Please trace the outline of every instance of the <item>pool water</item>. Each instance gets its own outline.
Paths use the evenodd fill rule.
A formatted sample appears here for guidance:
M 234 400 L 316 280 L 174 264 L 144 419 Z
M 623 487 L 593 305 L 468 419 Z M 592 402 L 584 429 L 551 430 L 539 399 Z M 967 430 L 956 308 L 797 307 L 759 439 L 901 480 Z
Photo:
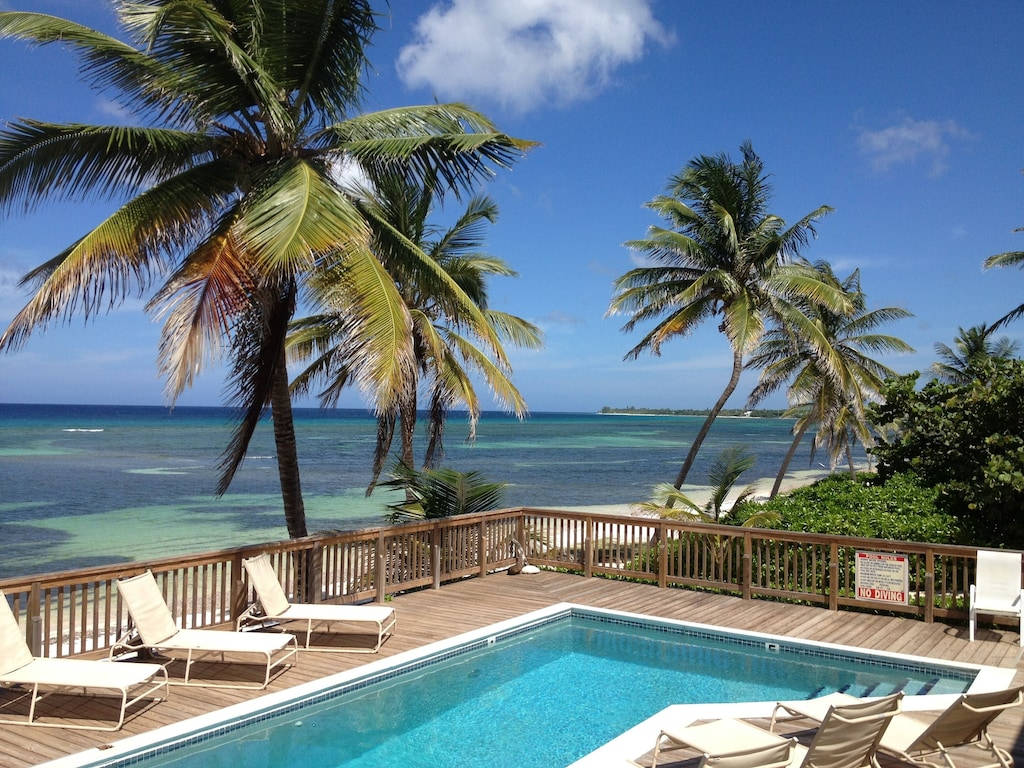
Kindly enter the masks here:
M 785 644 L 779 650 L 764 648 L 764 643 L 656 626 L 648 627 L 575 612 L 567 617 L 387 679 L 158 757 L 133 758 L 132 766 L 193 768 L 366 768 L 383 766 L 437 768 L 478 765 L 494 768 L 563 767 L 667 706 L 682 703 L 755 701 L 806 698 L 840 689 L 855 695 L 883 695 L 899 689 L 908 693 L 960 693 L 969 687 L 971 673 L 938 667 L 885 663 L 867 656 L 842 658 L 831 652 L 818 656 Z

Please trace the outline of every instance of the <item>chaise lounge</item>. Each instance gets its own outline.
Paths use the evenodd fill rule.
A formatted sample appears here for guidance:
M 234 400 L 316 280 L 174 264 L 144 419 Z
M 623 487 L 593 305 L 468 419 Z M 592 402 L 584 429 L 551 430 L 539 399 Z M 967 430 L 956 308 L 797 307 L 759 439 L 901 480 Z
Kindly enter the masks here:
M 1018 687 L 1000 691 L 962 695 L 932 721 L 913 715 L 901 713 L 895 716 L 879 741 L 879 748 L 904 760 L 928 768 L 937 768 L 937 764 L 924 758 L 940 755 L 948 768 L 956 768 L 949 752 L 951 748 L 974 745 L 990 753 L 997 761 L 980 767 L 972 764 L 972 768 L 1013 768 L 1013 758 L 1007 751 L 997 746 L 988 734 L 987 728 L 1003 710 L 1020 705 L 1024 699 L 1024 689 Z M 783 711 L 794 717 L 803 717 L 820 722 L 831 707 L 845 706 L 862 700 L 844 693 L 834 693 L 819 698 L 792 702 L 779 702 L 773 712 L 770 729 L 774 730 L 779 710 Z
M 267 553 L 242 561 L 258 600 L 239 616 L 237 623 L 239 630 L 246 622 L 259 622 L 274 621 L 279 623 L 294 622 L 305 623 L 306 634 L 304 650 L 331 652 L 377 653 L 385 640 L 392 634 L 398 620 L 393 608 L 382 606 L 291 603 L 282 588 Z M 372 647 L 311 647 L 310 642 L 314 627 L 326 627 L 326 631 L 330 632 L 331 624 L 349 624 L 356 623 L 367 623 L 372 625 L 377 639 Z
M 656 768 L 664 746 L 688 747 L 703 754 L 702 764 L 719 768 L 849 768 L 879 768 L 876 752 L 882 733 L 899 711 L 902 692 L 878 699 L 860 700 L 845 705 L 829 707 L 809 746 L 805 747 L 742 720 L 722 719 L 673 731 L 661 730 L 655 745 L 652 768 Z M 781 762 L 786 753 L 787 744 L 790 750 L 787 762 Z
M 171 684 L 207 687 L 241 689 L 265 689 L 269 683 L 272 671 L 299 653 L 295 636 L 285 633 L 272 635 L 218 630 L 178 628 L 152 573 L 147 571 L 134 577 L 117 581 L 118 591 L 126 604 L 135 627 L 120 638 L 110 650 L 110 657 L 121 651 L 151 650 L 156 652 L 171 651 L 186 652 L 184 682 L 171 681 Z M 218 655 L 223 662 L 227 653 L 261 656 L 265 661 L 266 667 L 263 683 L 258 685 L 192 682 L 190 678 L 192 666 L 195 662 L 212 655 Z
M 128 664 L 94 660 L 34 657 L 24 638 L 21 630 L 4 594 L 0 590 L 0 686 L 12 686 L 29 687 L 30 704 L 27 719 L 0 719 L 2 724 L 104 731 L 116 731 L 122 727 L 128 707 L 146 698 L 162 700 L 167 696 L 168 677 L 165 669 L 157 664 L 132 663 Z M 37 704 L 47 696 L 57 693 L 87 693 L 90 689 L 103 692 L 116 691 L 121 698 L 117 723 L 112 726 L 60 723 L 43 723 L 36 720 Z M 129 700 L 129 691 L 144 688 L 141 693 Z M 162 687 L 164 691 L 163 697 L 155 695 Z

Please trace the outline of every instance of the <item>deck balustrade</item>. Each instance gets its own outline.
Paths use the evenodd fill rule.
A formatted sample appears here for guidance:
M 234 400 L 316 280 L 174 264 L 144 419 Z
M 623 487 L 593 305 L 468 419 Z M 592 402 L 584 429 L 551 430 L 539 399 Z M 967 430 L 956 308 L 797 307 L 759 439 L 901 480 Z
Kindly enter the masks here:
M 924 619 L 967 619 L 967 592 L 973 577 L 977 550 L 968 547 L 859 538 L 533 508 L 519 508 L 347 532 L 323 533 L 309 537 L 177 557 L 0 580 L 35 655 L 56 657 L 103 653 L 128 626 L 128 614 L 116 590 L 115 580 L 152 570 L 177 622 L 184 628 L 230 626 L 252 597 L 241 559 L 267 552 L 286 591 L 293 600 L 343 602 L 384 601 L 389 593 L 429 586 L 505 568 L 516 562 L 517 541 L 533 564 L 596 576 L 646 580 L 664 587 L 711 589 L 744 597 L 796 600 L 832 609 L 861 608 L 885 610 Z M 857 599 L 855 588 L 855 551 L 906 554 L 909 566 L 909 605 L 885 605 Z

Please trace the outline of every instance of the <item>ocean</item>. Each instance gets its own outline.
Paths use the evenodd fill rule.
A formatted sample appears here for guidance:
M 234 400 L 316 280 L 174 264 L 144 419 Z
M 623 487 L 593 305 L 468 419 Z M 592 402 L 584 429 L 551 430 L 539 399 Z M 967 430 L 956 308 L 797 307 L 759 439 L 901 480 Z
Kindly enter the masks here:
M 285 538 L 270 419 L 259 424 L 246 459 L 227 494 L 215 497 L 218 460 L 230 437 L 232 411 L 221 408 L 0 404 L 0 578 L 195 552 Z M 466 417 L 454 414 L 448 424 L 444 464 L 463 471 L 478 470 L 487 480 L 507 482 L 504 506 L 570 507 L 626 503 L 647 499 L 655 484 L 673 480 L 703 417 L 619 416 L 573 413 L 535 413 L 523 422 L 500 413 L 484 413 L 475 443 L 466 443 Z M 365 498 L 376 433 L 374 417 L 365 410 L 295 409 L 295 422 L 309 531 L 361 528 L 381 523 L 388 495 L 380 490 Z M 791 420 L 752 418 L 720 418 L 714 426 L 688 479 L 696 485 L 705 483 L 709 464 L 724 446 L 746 444 L 758 459 L 740 483 L 775 475 L 790 441 Z M 791 468 L 807 469 L 810 437 Z M 417 458 L 422 458 L 423 434 L 417 441 Z

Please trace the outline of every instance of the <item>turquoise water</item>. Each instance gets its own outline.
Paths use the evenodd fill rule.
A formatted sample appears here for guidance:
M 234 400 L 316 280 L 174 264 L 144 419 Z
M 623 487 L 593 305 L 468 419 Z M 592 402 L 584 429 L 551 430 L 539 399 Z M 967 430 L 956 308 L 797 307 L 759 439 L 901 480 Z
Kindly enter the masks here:
M 0 540 L 5 541 L 0 577 L 127 561 L 285 538 L 271 427 L 268 421 L 258 427 L 247 458 L 227 495 L 215 498 L 217 460 L 229 440 L 231 411 L 217 408 L 187 408 L 0 405 Z M 500 414 L 484 414 L 476 443 L 465 444 L 466 422 L 456 414 L 448 425 L 446 464 L 464 470 L 479 470 L 487 479 L 509 483 L 505 504 L 557 507 L 631 502 L 646 499 L 655 483 L 673 480 L 702 417 L 633 417 L 540 413 L 523 422 Z M 376 435 L 374 419 L 366 411 L 297 409 L 295 415 L 302 484 L 310 530 L 350 529 L 380 524 L 387 495 L 380 492 L 364 498 Z M 718 419 L 689 478 L 704 483 L 708 464 L 723 446 L 746 443 L 757 456 L 757 463 L 741 482 L 775 474 L 790 440 L 791 420 Z M 808 452 L 800 452 L 793 468 L 806 469 Z M 424 441 L 420 435 L 416 455 L 422 457 Z
M 937 669 L 893 669 L 876 664 L 801 654 L 784 649 L 778 652 L 701 637 L 613 623 L 576 614 L 465 654 L 252 725 L 166 755 L 132 764 L 144 768 L 291 768 L 377 768 L 384 765 L 411 768 L 565 766 L 670 704 L 801 699 L 841 689 L 855 695 L 880 695 L 894 691 L 944 693 L 963 692 L 969 683 L 965 679 L 941 678 Z

